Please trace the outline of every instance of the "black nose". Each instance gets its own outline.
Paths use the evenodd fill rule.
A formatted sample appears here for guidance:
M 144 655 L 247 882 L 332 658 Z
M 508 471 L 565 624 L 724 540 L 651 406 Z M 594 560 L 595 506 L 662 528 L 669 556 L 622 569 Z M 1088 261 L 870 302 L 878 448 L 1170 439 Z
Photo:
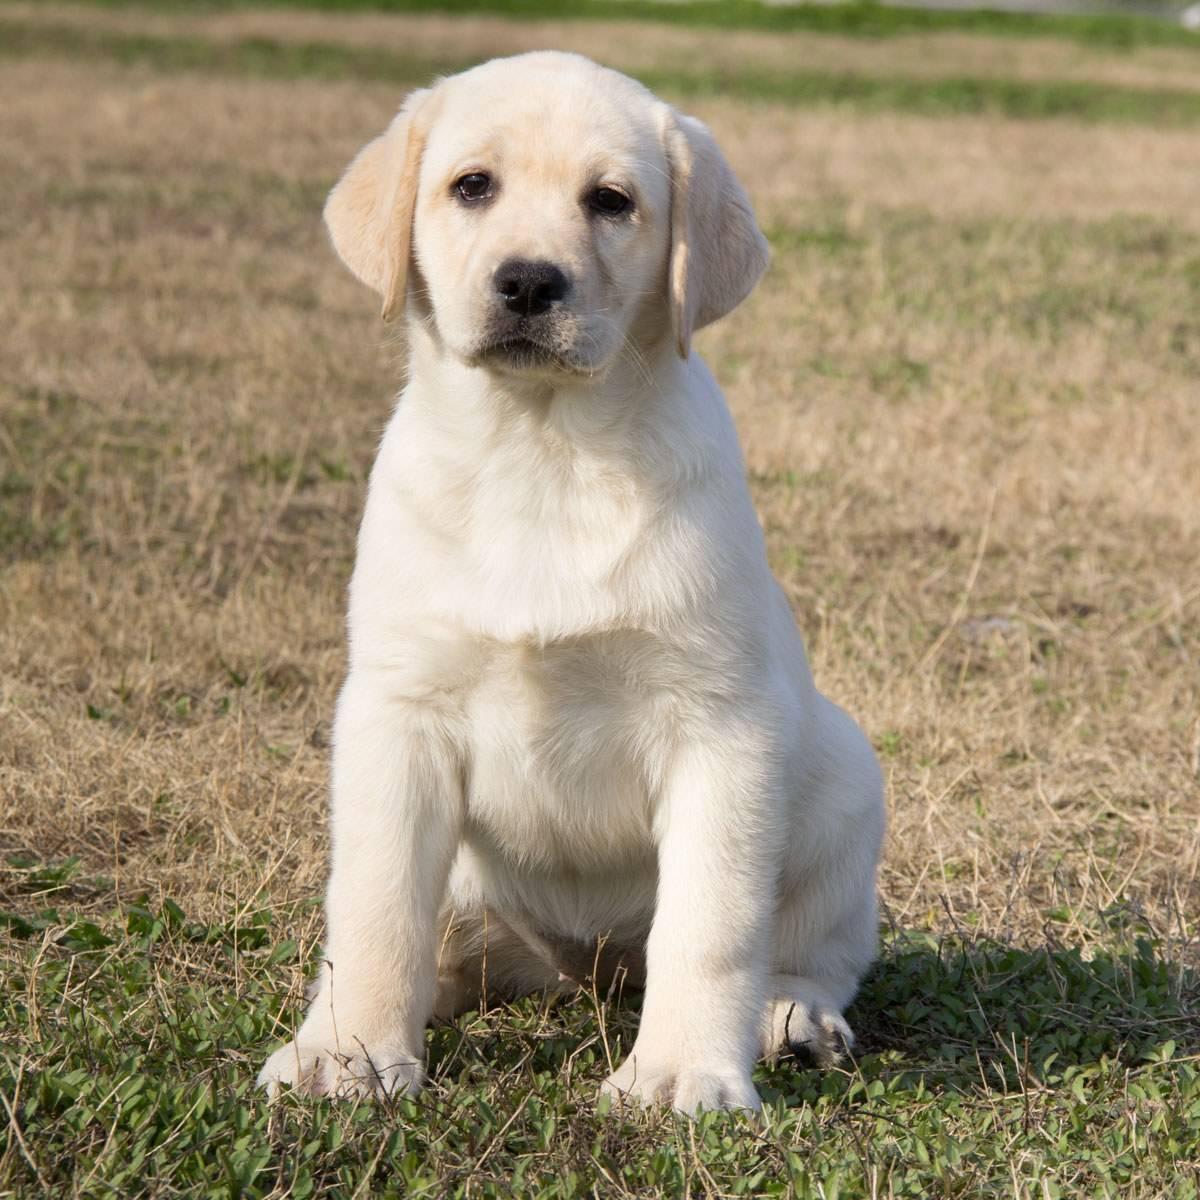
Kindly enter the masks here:
M 544 313 L 555 303 L 564 299 L 569 289 L 568 279 L 561 269 L 549 262 L 511 259 L 502 263 L 495 271 L 494 280 L 495 290 L 510 311 L 528 316 Z

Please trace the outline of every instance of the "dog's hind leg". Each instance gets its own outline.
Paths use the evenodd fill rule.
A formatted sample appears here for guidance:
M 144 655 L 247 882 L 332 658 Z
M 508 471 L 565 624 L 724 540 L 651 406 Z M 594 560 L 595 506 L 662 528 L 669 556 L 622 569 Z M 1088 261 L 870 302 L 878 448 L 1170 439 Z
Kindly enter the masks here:
M 827 771 L 802 799 L 803 833 L 797 840 L 797 860 L 785 871 L 784 886 L 776 916 L 774 959 L 762 1031 L 763 1051 L 769 1057 L 789 1049 L 824 1066 L 836 1061 L 852 1046 L 855 1038 L 843 1014 L 876 954 L 878 937 L 875 869 L 883 828 L 882 786 L 874 756 L 865 738 L 842 711 L 829 703 L 824 714 L 830 725 L 825 736 L 842 751 L 835 766 Z
M 873 894 L 855 911 L 847 915 L 822 941 L 796 935 L 804 933 L 803 914 L 785 909 L 780 915 L 781 931 L 788 940 L 778 948 L 775 971 L 768 980 L 769 1000 L 763 1027 L 763 1052 L 769 1057 L 790 1050 L 824 1067 L 838 1060 L 854 1044 L 854 1035 L 843 1014 L 876 953 L 876 907 Z

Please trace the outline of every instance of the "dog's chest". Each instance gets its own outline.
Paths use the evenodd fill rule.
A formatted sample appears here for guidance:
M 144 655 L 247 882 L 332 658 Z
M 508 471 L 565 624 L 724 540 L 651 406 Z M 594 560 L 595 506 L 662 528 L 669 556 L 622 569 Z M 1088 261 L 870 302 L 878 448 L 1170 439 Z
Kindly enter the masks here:
M 466 700 L 468 834 L 481 848 L 514 864 L 544 869 L 586 870 L 614 865 L 646 854 L 650 848 L 656 776 L 663 770 L 663 709 L 671 703 L 664 686 L 664 658 L 649 636 L 630 632 L 567 640 L 543 646 L 513 645 L 496 647 Z

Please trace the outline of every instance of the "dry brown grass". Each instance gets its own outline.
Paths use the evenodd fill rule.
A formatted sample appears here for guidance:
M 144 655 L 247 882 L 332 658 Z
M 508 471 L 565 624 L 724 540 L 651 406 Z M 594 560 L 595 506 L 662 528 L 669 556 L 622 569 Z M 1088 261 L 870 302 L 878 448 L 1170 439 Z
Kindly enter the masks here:
M 452 62 L 539 49 L 573 50 L 632 71 L 654 69 L 692 70 L 699 63 L 714 73 L 753 69 L 785 72 L 797 67 L 829 71 L 929 79 L 953 76 L 1023 80 L 1074 80 L 1133 87 L 1200 90 L 1200 71 L 1194 51 L 1148 46 L 1101 51 L 1054 38 L 1007 39 L 956 33 L 916 33 L 876 40 L 811 33 L 762 33 L 746 30 L 712 30 L 600 21 L 510 21 L 491 16 L 451 17 L 433 14 L 396 15 L 366 12 L 266 11 L 214 11 L 194 13 L 98 10 L 88 5 L 5 3 L 4 12 L 22 20 L 165 37 L 189 36 L 221 41 L 255 38 L 413 52 Z
M 756 297 L 702 345 L 728 388 L 776 568 L 798 611 L 822 685 L 862 719 L 885 756 L 893 820 L 882 889 L 895 922 L 1041 940 L 1053 911 L 1057 938 L 1090 942 L 1117 908 L 1186 943 L 1200 902 L 1200 441 L 1197 437 L 1200 281 L 1195 138 L 1151 129 L 858 115 L 708 102 L 702 110 L 728 144 L 778 243 L 775 269 Z M 399 100 L 392 88 L 172 78 L 100 65 L 5 63 L 0 70 L 0 156 L 5 197 L 0 232 L 0 843 L 48 861 L 77 853 L 128 897 L 144 890 L 187 898 L 189 912 L 213 913 L 265 886 L 280 902 L 317 894 L 323 878 L 324 734 L 342 664 L 342 603 L 365 473 L 401 369 L 368 297 L 336 264 L 317 223 L 321 196 L 337 171 Z M 671 32 L 653 54 L 686 53 L 689 35 Z M 877 55 L 879 47 L 821 41 L 834 54 Z M 469 23 L 462 38 L 495 36 L 488 22 Z M 442 26 L 413 23 L 432 44 Z M 322 18 L 287 18 L 297 32 Z M 252 17 L 221 19 L 244 33 Z

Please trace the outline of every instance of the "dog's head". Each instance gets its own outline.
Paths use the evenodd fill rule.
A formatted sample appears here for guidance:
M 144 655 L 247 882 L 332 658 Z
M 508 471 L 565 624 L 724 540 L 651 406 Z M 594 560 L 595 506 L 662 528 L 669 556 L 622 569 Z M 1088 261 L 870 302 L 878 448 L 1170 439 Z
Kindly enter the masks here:
M 669 335 L 686 358 L 693 331 L 725 315 L 748 295 L 767 265 L 768 252 L 747 198 L 706 127 L 657 100 L 637 82 L 576 55 L 542 52 L 492 61 L 411 95 L 385 133 L 361 150 L 329 197 L 324 214 L 337 252 L 356 275 L 382 295 L 385 320 L 411 305 L 415 315 L 427 321 L 448 352 L 468 363 L 507 373 L 592 375 L 603 371 L 628 344 L 643 348 Z

